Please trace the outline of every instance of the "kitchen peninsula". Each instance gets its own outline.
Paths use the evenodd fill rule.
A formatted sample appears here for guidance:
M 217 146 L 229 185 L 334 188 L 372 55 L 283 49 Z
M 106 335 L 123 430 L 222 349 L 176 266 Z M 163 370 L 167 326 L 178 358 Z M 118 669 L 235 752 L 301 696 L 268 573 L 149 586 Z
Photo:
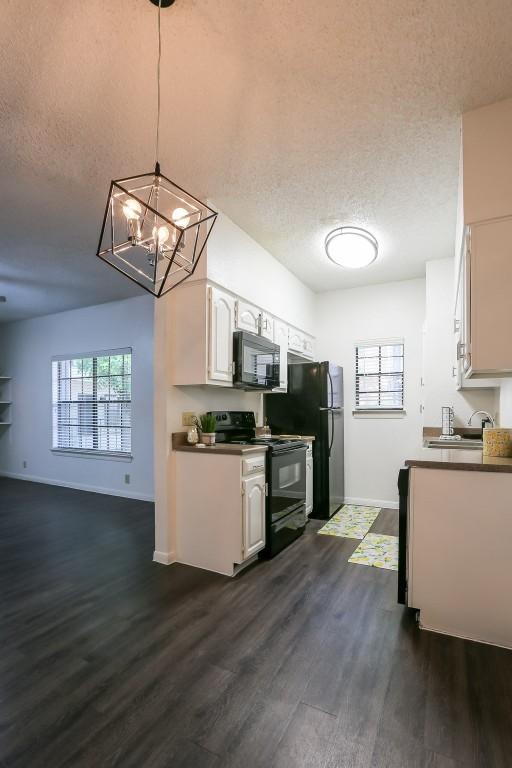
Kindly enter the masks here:
M 484 457 L 481 451 L 463 450 L 424 449 L 417 458 L 407 460 L 399 476 L 400 506 L 400 541 L 399 600 L 418 611 L 421 628 L 464 638 L 512 648 L 512 613 L 509 608 L 512 589 L 512 571 L 510 567 L 510 549 L 512 538 L 512 458 Z

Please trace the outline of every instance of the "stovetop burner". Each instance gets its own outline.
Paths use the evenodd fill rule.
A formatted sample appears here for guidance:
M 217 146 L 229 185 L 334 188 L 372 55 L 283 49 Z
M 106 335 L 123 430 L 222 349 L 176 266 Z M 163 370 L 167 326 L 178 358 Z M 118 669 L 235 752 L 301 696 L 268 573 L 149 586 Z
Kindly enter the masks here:
M 292 440 L 273 438 L 255 438 L 257 437 L 249 439 L 233 439 L 221 441 L 232 444 L 243 445 L 266 445 L 272 450 L 287 450 L 293 448 L 306 447 L 306 444 L 302 441 L 298 439 L 290 439 Z

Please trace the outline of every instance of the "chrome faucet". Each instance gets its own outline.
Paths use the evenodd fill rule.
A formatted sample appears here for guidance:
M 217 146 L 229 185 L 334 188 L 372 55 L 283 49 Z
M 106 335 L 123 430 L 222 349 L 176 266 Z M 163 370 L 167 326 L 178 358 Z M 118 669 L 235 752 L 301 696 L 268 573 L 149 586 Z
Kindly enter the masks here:
M 471 426 L 473 417 L 478 414 L 482 414 L 486 418 L 482 420 L 482 428 L 484 423 L 488 421 L 492 427 L 495 427 L 495 419 L 487 412 L 483 410 L 478 410 L 473 412 L 468 421 L 468 425 Z

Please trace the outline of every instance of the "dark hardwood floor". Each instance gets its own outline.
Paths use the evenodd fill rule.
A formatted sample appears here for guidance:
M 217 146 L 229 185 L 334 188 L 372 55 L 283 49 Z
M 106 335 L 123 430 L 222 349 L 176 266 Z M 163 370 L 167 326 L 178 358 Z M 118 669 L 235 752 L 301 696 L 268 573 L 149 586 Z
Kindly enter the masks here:
M 395 604 L 396 573 L 346 563 L 357 542 L 314 534 L 319 524 L 312 522 L 306 535 L 273 561 L 258 564 L 233 580 L 180 565 L 166 567 L 153 564 L 153 507 L 146 503 L 0 478 L 0 765 L 4 768 L 102 768 L 108 766 L 147 768 L 265 767 L 380 768 L 510 768 L 512 764 L 512 652 L 418 631 L 412 613 Z M 397 533 L 397 512 L 383 511 L 373 527 L 381 533 Z

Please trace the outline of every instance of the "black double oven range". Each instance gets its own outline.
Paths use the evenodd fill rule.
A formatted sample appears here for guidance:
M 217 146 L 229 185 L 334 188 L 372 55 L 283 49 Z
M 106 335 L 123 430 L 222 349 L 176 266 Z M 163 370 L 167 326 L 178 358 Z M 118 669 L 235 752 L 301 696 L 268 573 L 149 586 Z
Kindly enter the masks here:
M 266 501 L 266 546 L 262 553 L 266 557 L 272 557 L 303 533 L 306 525 L 306 444 L 299 439 L 283 439 L 256 437 L 256 426 L 254 413 L 246 411 L 212 411 L 216 419 L 216 442 L 244 445 L 263 445 L 267 447 L 266 473 L 267 494 Z

